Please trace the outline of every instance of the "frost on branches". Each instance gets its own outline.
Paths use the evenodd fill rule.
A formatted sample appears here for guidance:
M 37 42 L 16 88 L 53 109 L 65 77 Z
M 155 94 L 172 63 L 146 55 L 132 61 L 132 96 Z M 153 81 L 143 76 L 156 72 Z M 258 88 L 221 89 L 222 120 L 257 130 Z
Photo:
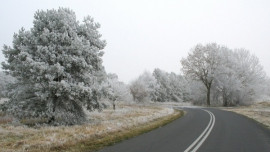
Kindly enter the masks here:
M 2 63 L 3 67 L 7 72 L 18 80 L 9 92 L 10 101 L 4 105 L 4 109 L 20 119 L 31 118 L 39 118 L 43 122 L 55 125 L 69 125 L 81 123 L 85 121 L 85 114 L 83 110 L 83 105 L 89 110 L 93 110 L 99 108 L 99 104 L 97 100 L 99 85 L 103 80 L 105 73 L 102 61 L 103 52 L 101 50 L 105 47 L 106 42 L 100 39 L 101 35 L 98 31 L 100 25 L 94 22 L 93 18 L 89 17 L 84 18 L 82 23 L 76 20 L 76 15 L 72 10 L 64 8 L 60 8 L 57 10 L 37 11 L 34 16 L 33 27 L 28 31 L 22 28 L 18 33 L 14 35 L 13 42 L 13 47 L 4 46 L 3 52 L 8 62 Z
M 148 72 L 145 72 L 139 76 L 136 80 L 131 83 L 130 87 L 130 91 L 133 97 L 134 101 L 141 102 L 149 101 L 160 102 L 172 102 L 170 101 L 179 102 L 185 102 L 189 100 L 188 95 L 187 85 L 185 80 L 183 76 L 175 74 L 176 73 L 168 73 L 157 68 L 157 69 L 154 70 L 152 74 Z
M 242 104 L 247 104 L 262 98 L 267 98 L 267 88 L 270 88 L 267 84 L 267 78 L 264 70 L 256 56 L 250 54 L 249 50 L 243 49 L 235 49 L 233 50 L 221 45 L 217 45 L 216 43 L 212 43 L 204 45 L 198 44 L 191 51 L 187 57 L 181 60 L 182 66 L 182 70 L 189 82 L 190 92 L 190 97 L 193 102 L 198 104 L 203 102 L 206 100 L 208 105 L 210 105 L 210 98 L 215 104 L 219 105 L 221 102 L 223 106 L 230 106 Z
M 155 98 L 154 93 L 155 93 L 155 89 L 158 88 L 156 81 L 156 80 L 149 72 L 145 72 L 142 74 L 135 80 L 130 84 L 130 92 L 132 95 L 134 101 L 139 102 L 144 102 L 153 100 Z

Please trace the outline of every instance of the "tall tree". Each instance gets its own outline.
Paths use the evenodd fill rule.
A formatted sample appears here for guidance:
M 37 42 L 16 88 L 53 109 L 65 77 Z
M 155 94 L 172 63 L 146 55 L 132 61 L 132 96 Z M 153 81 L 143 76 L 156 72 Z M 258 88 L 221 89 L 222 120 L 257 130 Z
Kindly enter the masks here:
M 72 10 L 64 8 L 60 8 L 57 10 L 37 11 L 34 16 L 33 27 L 28 31 L 22 28 L 18 33 L 14 35 L 13 42 L 13 47 L 4 46 L 3 52 L 8 61 L 2 64 L 4 69 L 11 75 L 18 80 L 15 87 L 10 91 L 10 102 L 6 105 L 7 111 L 20 118 L 38 117 L 45 118 L 49 123 L 56 124 L 76 124 L 84 121 L 85 117 L 82 106 L 86 106 L 90 110 L 98 108 L 97 93 L 97 87 L 105 73 L 102 64 L 102 59 L 103 53 L 101 50 L 105 47 L 106 42 L 100 39 L 101 35 L 98 31 L 100 24 L 94 22 L 93 18 L 89 16 L 85 18 L 82 23 L 76 20 L 76 15 Z
M 213 90 L 215 94 L 214 97 L 219 97 L 220 93 L 222 97 L 223 106 L 228 106 L 233 105 L 236 100 L 236 96 L 238 95 L 241 90 L 241 83 L 238 78 L 237 71 L 238 62 L 235 57 L 235 53 L 232 50 L 228 49 L 223 49 L 225 50 L 220 50 L 219 53 L 220 64 L 218 68 L 218 71 L 215 77 L 215 82 Z
M 262 94 L 261 89 L 262 88 L 266 81 L 266 74 L 262 66 L 259 61 L 259 60 L 256 56 L 251 54 L 248 50 L 244 49 L 235 49 L 234 52 L 235 61 L 237 61 L 235 72 L 237 76 L 238 80 L 241 84 L 240 98 L 238 99 L 241 101 L 245 100 L 248 101 L 254 100 L 254 97 L 259 96 Z
M 185 75 L 195 80 L 199 80 L 203 83 L 207 90 L 207 105 L 210 105 L 210 97 L 211 87 L 217 70 L 216 70 L 219 64 L 218 54 L 218 50 L 225 48 L 225 47 L 220 46 L 215 43 L 210 43 L 212 44 L 203 45 L 199 44 L 194 47 L 188 55 L 187 58 L 183 58 L 181 61 L 182 66 L 182 70 Z
M 170 95 L 169 94 L 169 78 L 167 73 L 158 68 L 157 68 L 153 71 L 153 75 L 156 80 L 157 84 L 159 87 L 155 89 L 155 101 L 162 102 L 170 101 L 168 99 Z

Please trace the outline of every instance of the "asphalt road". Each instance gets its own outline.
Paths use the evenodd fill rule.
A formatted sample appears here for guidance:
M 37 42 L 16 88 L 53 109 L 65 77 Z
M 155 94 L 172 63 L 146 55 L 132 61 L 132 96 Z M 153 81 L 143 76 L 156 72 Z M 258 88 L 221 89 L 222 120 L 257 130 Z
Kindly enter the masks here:
M 206 108 L 202 109 L 198 108 L 183 108 L 188 113 L 184 116 L 165 126 L 144 134 L 103 149 L 98 152 L 187 152 L 191 151 L 206 152 L 270 152 L 270 131 L 254 121 L 245 117 L 234 113 L 211 108 Z

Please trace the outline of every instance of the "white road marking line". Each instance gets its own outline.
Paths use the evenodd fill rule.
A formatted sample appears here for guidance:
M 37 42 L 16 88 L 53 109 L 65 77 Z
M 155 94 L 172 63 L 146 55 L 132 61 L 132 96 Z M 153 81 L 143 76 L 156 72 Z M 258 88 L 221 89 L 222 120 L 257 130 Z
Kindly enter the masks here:
M 213 119 L 212 124 L 210 128 L 203 138 L 192 151 L 192 152 L 196 152 L 204 142 L 211 132 L 214 126 L 215 122 L 215 117 L 213 113 L 209 111 L 207 111 L 211 116 L 212 114 Z
M 202 137 L 208 129 L 210 126 L 212 121 L 212 117 L 210 114 L 210 120 L 206 128 L 205 129 L 197 139 L 183 152 L 188 152 L 189 150 L 193 148 L 193 147 Z
M 197 139 L 183 152 L 189 152 L 192 148 L 194 149 L 190 152 L 196 152 L 206 139 L 208 137 L 212 130 L 215 123 L 215 117 L 213 113 L 207 110 L 203 109 L 201 109 L 207 112 L 210 116 L 210 120 L 206 128 L 205 129 Z

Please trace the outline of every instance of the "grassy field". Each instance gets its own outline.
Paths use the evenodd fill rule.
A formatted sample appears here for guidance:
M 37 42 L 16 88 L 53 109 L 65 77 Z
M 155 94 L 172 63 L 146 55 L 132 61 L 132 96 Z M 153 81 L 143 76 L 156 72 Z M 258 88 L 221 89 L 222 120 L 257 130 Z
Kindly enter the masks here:
M 264 125 L 268 128 L 270 129 L 270 102 L 259 102 L 261 103 L 256 103 L 252 105 L 248 106 L 244 106 L 229 108 L 222 108 L 222 109 L 235 112 L 239 114 L 245 115 L 246 116 L 250 118 L 255 120 Z
M 165 106 L 151 105 L 138 105 L 134 104 L 128 105 L 123 104 L 117 107 L 115 111 L 111 109 L 106 109 L 101 112 L 94 112 L 88 113 L 88 118 L 90 122 L 84 125 L 66 126 L 51 127 L 47 126 L 36 128 L 29 127 L 19 124 L 9 123 L 8 117 L 0 116 L 0 151 L 6 152 L 29 151 L 33 152 L 46 151 L 46 152 L 53 151 L 94 151 L 106 146 L 111 145 L 122 140 L 135 136 L 166 124 L 182 116 L 183 112 L 174 110 L 171 108 L 166 108 Z

